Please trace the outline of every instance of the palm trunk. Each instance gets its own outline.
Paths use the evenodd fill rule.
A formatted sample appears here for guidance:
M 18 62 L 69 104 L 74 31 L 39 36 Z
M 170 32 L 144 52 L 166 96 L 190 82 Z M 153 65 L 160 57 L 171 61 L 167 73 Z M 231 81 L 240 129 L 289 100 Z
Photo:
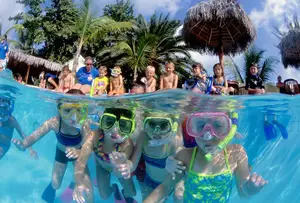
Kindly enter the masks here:
M 73 63 L 72 72 L 75 73 L 76 73 L 76 69 L 78 65 L 78 61 L 80 56 L 82 47 L 84 42 L 83 38 L 81 38 L 80 41 L 79 45 L 78 45 L 75 57 Z
M 134 71 L 134 75 L 133 82 L 136 82 L 138 76 L 137 71 L 137 66 L 135 64 Z

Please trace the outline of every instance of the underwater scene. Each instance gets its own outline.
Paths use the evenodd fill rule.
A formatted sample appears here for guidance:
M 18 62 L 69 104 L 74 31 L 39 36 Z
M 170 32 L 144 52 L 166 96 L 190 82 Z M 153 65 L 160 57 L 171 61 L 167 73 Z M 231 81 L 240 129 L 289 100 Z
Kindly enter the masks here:
M 208 177 L 217 177 L 224 180 L 211 180 L 199 176 L 195 171 L 201 162 L 196 150 L 190 149 L 185 155 L 189 162 L 186 166 L 187 177 L 183 186 L 188 191 L 183 193 L 183 202 L 253 202 L 257 203 L 270 202 L 300 202 L 299 184 L 300 180 L 300 165 L 299 152 L 300 140 L 297 136 L 300 130 L 300 97 L 276 93 L 253 96 L 218 96 L 202 95 L 180 89 L 161 91 L 149 94 L 131 94 L 114 97 L 94 97 L 63 94 L 37 88 L 27 87 L 13 80 L 11 72 L 7 70 L 0 72 L 0 99 L 1 103 L 0 138 L 1 159 L 0 164 L 0 203 L 45 202 L 41 196 L 51 199 L 54 194 L 56 198 L 47 202 L 73 202 L 72 194 L 75 182 L 80 179 L 74 171 L 74 166 L 70 160 L 65 160 L 65 155 L 61 148 L 57 146 L 65 134 L 60 130 L 56 133 L 51 126 L 46 125 L 45 134 L 41 137 L 33 137 L 32 149 L 23 152 L 20 148 L 27 144 L 17 144 L 21 140 L 17 127 L 5 126 L 9 119 L 6 114 L 13 116 L 26 137 L 33 133 L 48 120 L 60 114 L 75 116 L 79 121 L 79 131 L 71 134 L 83 135 L 101 127 L 105 134 L 113 125 L 118 125 L 122 135 L 127 134 L 120 140 L 116 141 L 115 151 L 121 151 L 123 143 L 131 139 L 128 145 L 133 146 L 132 142 L 138 142 L 142 130 L 153 133 L 150 137 L 143 138 L 149 141 L 150 145 L 145 145 L 146 140 L 142 141 L 143 153 L 148 150 L 147 155 L 142 155 L 147 168 L 143 184 L 149 183 L 149 189 L 158 182 L 160 172 L 165 174 L 162 180 L 168 179 L 168 174 L 164 168 L 166 164 L 166 156 L 171 156 L 168 148 L 163 150 L 163 155 L 155 159 L 154 151 L 148 149 L 159 146 L 170 147 L 176 132 L 181 139 L 185 131 L 194 139 L 194 143 L 185 143 L 185 147 L 196 147 L 198 142 L 197 135 L 203 133 L 202 138 L 206 139 L 207 135 L 204 131 L 208 125 L 212 134 L 225 139 L 230 135 L 232 136 L 221 150 L 233 144 L 237 146 L 243 146 L 247 154 L 250 174 L 259 174 L 267 183 L 251 193 L 249 188 L 243 188 L 250 197 L 246 198 L 240 197 L 237 183 L 244 184 L 240 179 L 236 181 L 236 176 L 241 176 L 243 169 L 238 165 L 247 158 L 235 162 L 230 156 L 235 156 L 236 151 L 224 150 L 224 154 L 220 153 L 223 161 L 221 169 L 210 169 L 217 172 L 229 169 L 229 177 L 214 175 Z M 81 191 L 86 202 L 88 198 L 86 193 L 93 193 L 94 202 L 117 202 L 116 191 L 123 196 L 123 202 L 142 202 L 142 194 L 149 191 L 141 188 L 139 181 L 140 177 L 136 172 L 130 179 L 118 178 L 113 174 L 116 169 L 107 167 L 110 157 L 106 152 L 105 138 L 96 133 L 97 148 L 90 149 L 95 151 L 86 156 L 90 179 L 91 189 Z M 201 190 L 217 190 L 210 193 L 219 193 L 224 196 L 216 200 L 210 199 L 209 195 L 201 197 Z M 155 140 L 155 130 L 172 134 L 168 138 Z M 59 179 L 58 183 L 53 182 L 52 174 L 54 161 L 59 169 L 53 179 Z M 173 193 L 168 195 L 166 202 L 175 202 Z M 73 142 L 85 142 L 84 138 L 78 141 L 74 138 Z M 68 163 L 66 170 L 62 167 L 62 163 Z M 210 122 L 205 128 L 201 122 Z M 78 169 L 80 168 L 82 152 L 81 151 Z M 120 113 L 120 109 L 130 109 L 129 113 L 125 110 Z M 209 150 L 212 144 L 203 147 Z M 133 147 L 128 147 L 124 150 L 130 149 L 133 154 Z M 86 149 L 84 145 L 76 149 Z M 91 131 L 81 130 L 89 127 Z M 6 99 L 11 101 L 5 105 Z M 215 161 L 214 154 L 210 154 Z M 124 199 L 126 195 L 131 198 Z M 69 107 L 64 103 L 70 103 Z M 84 106 L 84 110 L 78 108 Z M 187 157 L 192 152 L 191 157 Z M 84 166 L 80 169 L 85 170 Z

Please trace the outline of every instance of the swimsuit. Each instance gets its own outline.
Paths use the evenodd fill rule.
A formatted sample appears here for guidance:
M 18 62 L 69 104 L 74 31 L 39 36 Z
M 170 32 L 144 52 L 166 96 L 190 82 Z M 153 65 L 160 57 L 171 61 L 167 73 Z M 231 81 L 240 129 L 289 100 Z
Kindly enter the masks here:
M 224 171 L 216 174 L 210 175 L 195 172 L 192 170 L 197 150 L 197 147 L 194 147 L 192 158 L 190 162 L 189 169 L 185 183 L 184 202 L 187 203 L 203 202 L 208 203 L 228 203 L 232 188 L 232 181 L 233 179 L 231 170 L 228 161 L 228 155 L 226 149 L 224 151 L 225 161 L 227 169 Z
M 142 157 L 145 162 L 146 163 L 154 167 L 164 169 L 166 165 L 166 161 L 169 155 L 168 144 L 166 147 L 167 155 L 163 158 L 155 158 L 147 156 L 143 150 Z M 152 179 L 147 173 L 148 172 L 145 172 L 144 183 L 144 184 L 153 189 L 154 189 L 160 185 L 162 183 Z
M 80 132 L 79 131 L 77 135 L 68 135 L 61 132 L 61 119 L 60 117 L 59 130 L 57 134 L 56 132 L 56 136 L 59 143 L 63 145 L 68 147 L 69 146 L 76 146 L 80 144 L 82 140 L 82 136 Z M 56 150 L 55 161 L 62 163 L 66 163 L 69 161 L 73 161 L 77 159 L 68 159 L 70 158 L 66 157 L 66 153 L 57 147 Z
M 0 129 L 0 134 L 2 134 L 2 136 L 10 138 L 8 139 L 11 140 L 13 134 L 14 128 L 3 126 L 1 126 Z M 9 149 L 11 145 L 11 143 L 10 142 L 6 143 L 2 143 L 1 139 L 0 142 L 0 148 L 2 148 L 2 156 L 4 156 L 7 152 Z
M 107 163 L 111 163 L 110 162 L 109 154 L 105 153 L 103 148 L 104 142 L 104 134 L 101 134 L 98 140 L 97 144 L 94 148 L 95 155 L 101 160 Z M 115 147 L 115 151 L 119 152 L 119 144 L 116 144 Z

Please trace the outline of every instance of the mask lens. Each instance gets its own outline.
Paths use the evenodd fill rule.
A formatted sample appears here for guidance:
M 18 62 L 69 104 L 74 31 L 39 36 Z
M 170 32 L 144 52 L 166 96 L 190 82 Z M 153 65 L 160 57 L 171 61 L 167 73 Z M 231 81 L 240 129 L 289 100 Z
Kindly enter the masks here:
M 121 118 L 119 121 L 119 127 L 121 132 L 127 134 L 131 133 L 133 124 L 132 121 L 125 119 Z
M 116 121 L 116 117 L 111 116 L 107 115 L 103 115 L 101 120 L 100 125 L 102 129 L 107 130 L 113 127 Z
M 145 131 L 151 133 L 156 132 L 161 134 L 165 134 L 171 132 L 172 128 L 170 121 L 168 119 L 152 118 L 146 120 L 144 126 Z

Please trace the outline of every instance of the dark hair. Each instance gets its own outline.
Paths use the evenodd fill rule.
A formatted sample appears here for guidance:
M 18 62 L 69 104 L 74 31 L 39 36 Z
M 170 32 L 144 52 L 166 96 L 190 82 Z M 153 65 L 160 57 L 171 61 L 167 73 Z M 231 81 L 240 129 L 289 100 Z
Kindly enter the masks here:
M 222 70 L 222 76 L 225 80 L 224 70 L 221 64 L 220 63 L 216 63 L 213 67 L 213 73 L 215 69 L 217 66 L 220 66 Z M 215 72 L 214 74 L 214 78 L 216 78 Z
M 69 72 L 70 70 L 68 65 L 64 65 L 62 69 L 62 71 L 65 71 L 67 69 Z
M 80 95 L 85 95 L 81 90 L 77 89 L 71 89 L 66 92 L 67 94 Z
M 6 34 L 2 37 L 6 40 L 7 40 L 7 36 Z
M 124 116 L 128 118 L 133 119 L 135 116 L 134 112 L 130 110 L 121 108 L 105 108 L 104 113 L 109 113 L 114 115 L 117 116 L 117 119 L 120 119 L 121 116 Z
M 16 73 L 17 78 L 18 77 L 22 77 L 23 76 L 19 73 Z
M 133 83 L 132 88 L 134 87 L 143 88 L 145 91 L 146 87 L 145 83 L 144 83 L 140 81 L 137 81 Z
M 192 69 L 199 67 L 199 68 L 203 70 L 204 68 L 202 64 L 200 63 L 196 63 L 192 65 Z

